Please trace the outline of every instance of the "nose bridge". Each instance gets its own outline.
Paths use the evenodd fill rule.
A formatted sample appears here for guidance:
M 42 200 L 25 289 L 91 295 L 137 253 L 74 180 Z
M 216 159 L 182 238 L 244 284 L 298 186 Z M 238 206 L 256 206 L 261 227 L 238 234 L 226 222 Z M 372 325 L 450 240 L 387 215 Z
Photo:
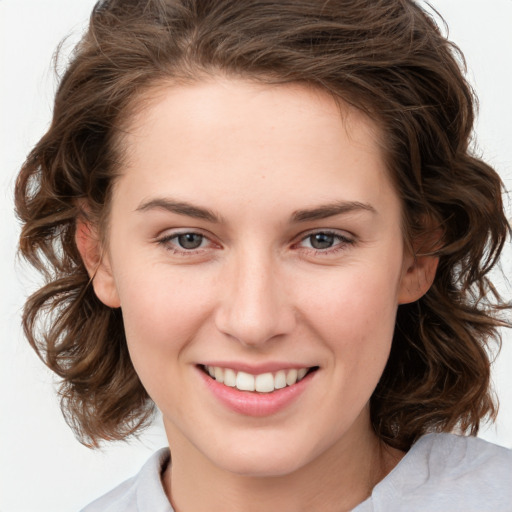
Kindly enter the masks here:
M 255 346 L 260 345 L 280 335 L 284 335 L 292 329 L 295 322 L 292 305 L 288 302 L 280 277 L 280 271 L 278 257 L 267 248 L 247 248 L 234 255 L 224 275 L 226 282 L 221 284 L 225 290 L 217 315 L 217 327 L 226 334 L 237 339 L 242 344 Z

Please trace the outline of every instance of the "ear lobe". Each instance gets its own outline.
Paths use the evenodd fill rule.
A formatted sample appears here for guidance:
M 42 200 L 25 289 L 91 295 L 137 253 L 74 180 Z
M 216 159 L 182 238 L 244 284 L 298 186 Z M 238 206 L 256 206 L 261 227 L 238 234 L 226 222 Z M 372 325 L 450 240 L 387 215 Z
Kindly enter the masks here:
M 120 302 L 111 268 L 106 254 L 103 249 L 96 231 L 88 221 L 78 219 L 76 224 L 75 241 L 77 247 L 92 282 L 93 288 L 97 297 L 107 306 L 112 308 L 116 308 L 120 307 Z
M 398 299 L 398 304 L 405 304 L 414 302 L 422 297 L 430 288 L 434 280 L 439 261 L 439 257 L 427 254 L 416 256 L 412 255 L 408 258 L 399 288 Z

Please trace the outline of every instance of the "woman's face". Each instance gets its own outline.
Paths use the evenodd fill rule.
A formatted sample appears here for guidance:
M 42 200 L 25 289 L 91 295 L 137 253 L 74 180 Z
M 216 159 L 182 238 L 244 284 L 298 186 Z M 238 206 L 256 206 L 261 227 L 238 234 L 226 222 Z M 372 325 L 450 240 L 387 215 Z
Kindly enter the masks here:
M 132 121 L 123 140 L 127 160 L 113 193 L 107 255 L 94 281 L 97 294 L 110 306 L 121 306 L 130 354 L 141 381 L 162 412 L 171 448 L 220 468 L 244 475 L 276 475 L 290 473 L 329 453 L 342 453 L 371 433 L 368 402 L 388 359 L 398 303 L 413 300 L 415 292 L 413 259 L 405 253 L 401 230 L 401 204 L 386 172 L 377 127 L 354 108 L 338 106 L 328 94 L 298 85 L 267 86 L 239 80 L 220 79 L 194 85 L 162 87 Z

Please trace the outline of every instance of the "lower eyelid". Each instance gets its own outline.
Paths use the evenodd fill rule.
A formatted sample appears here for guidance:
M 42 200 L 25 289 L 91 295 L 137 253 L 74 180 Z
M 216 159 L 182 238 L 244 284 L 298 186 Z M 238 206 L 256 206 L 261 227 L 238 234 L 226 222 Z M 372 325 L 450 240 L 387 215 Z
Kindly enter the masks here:
M 166 250 L 175 254 L 192 256 L 202 252 L 206 251 L 212 247 L 218 246 L 205 234 L 194 230 L 185 230 L 166 234 L 154 240 L 156 244 L 161 246 Z M 196 248 L 188 249 L 180 246 L 177 240 L 179 237 L 187 234 L 194 234 L 202 237 L 202 245 Z

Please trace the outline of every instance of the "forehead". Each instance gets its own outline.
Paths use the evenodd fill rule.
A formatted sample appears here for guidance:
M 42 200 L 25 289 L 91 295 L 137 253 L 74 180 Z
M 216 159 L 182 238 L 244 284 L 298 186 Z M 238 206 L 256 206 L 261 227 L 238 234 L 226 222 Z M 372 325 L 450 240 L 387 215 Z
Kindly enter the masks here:
M 283 138 L 288 133 L 290 141 L 298 141 L 298 134 L 312 141 L 319 127 L 324 138 L 329 130 L 331 138 L 336 139 L 341 129 L 345 130 L 355 144 L 365 145 L 365 150 L 371 152 L 380 151 L 382 147 L 382 133 L 377 124 L 361 111 L 323 89 L 301 83 L 270 84 L 254 80 L 216 76 L 188 83 L 158 82 L 136 97 L 126 109 L 126 115 L 121 118 L 122 136 L 139 138 L 148 132 L 148 125 L 161 126 L 166 123 L 165 129 L 169 130 L 168 142 L 192 135 L 209 139 L 218 134 L 218 139 L 227 135 L 247 135 L 254 140 L 262 135 L 256 129 L 261 126 L 265 128 L 270 139 L 277 133 Z M 172 113 L 173 123 L 169 123 L 168 113 Z M 129 151 L 130 143 L 123 149 Z
M 162 193 L 192 195 L 201 192 L 205 200 L 216 203 L 229 191 L 252 201 L 263 196 L 293 207 L 295 202 L 313 202 L 343 199 L 368 201 L 390 186 L 383 156 L 380 130 L 367 116 L 342 101 L 337 101 L 325 91 L 299 84 L 269 85 L 242 80 L 218 79 L 186 85 L 162 84 L 143 97 L 123 131 L 121 142 L 124 160 L 121 172 L 131 184 L 130 193 L 151 194 L 160 189 Z

